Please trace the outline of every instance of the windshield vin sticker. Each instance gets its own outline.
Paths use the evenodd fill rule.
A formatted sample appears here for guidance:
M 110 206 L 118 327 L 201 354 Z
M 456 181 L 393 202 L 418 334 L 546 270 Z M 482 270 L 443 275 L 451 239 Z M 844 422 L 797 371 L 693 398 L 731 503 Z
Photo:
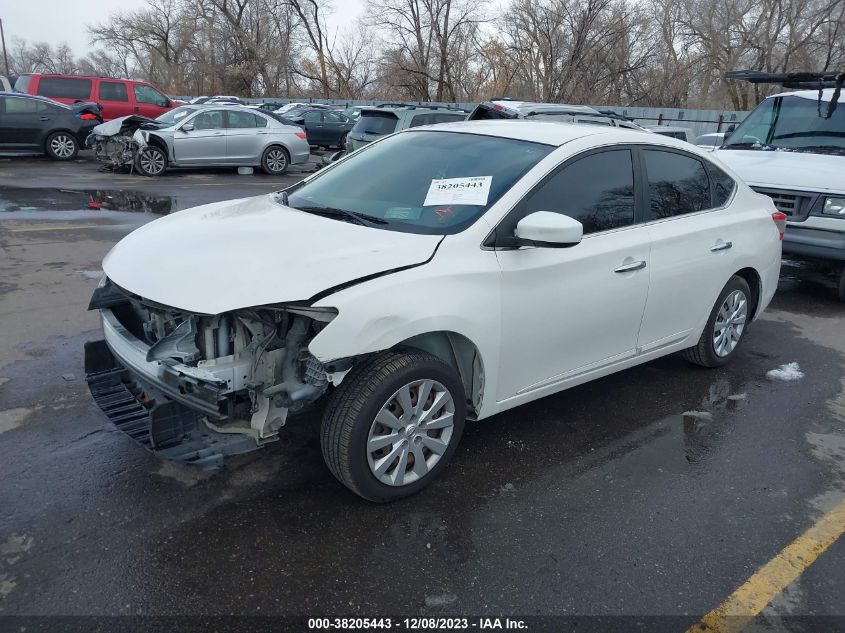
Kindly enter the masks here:
M 486 206 L 492 181 L 492 176 L 473 177 L 432 180 L 424 202 L 422 206 L 443 205 L 469 205 Z

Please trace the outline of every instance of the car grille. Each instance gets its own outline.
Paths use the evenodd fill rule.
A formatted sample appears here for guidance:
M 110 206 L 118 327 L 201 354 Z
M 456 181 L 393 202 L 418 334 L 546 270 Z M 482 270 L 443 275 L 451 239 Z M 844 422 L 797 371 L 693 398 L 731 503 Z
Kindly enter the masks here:
M 752 187 L 756 192 L 771 197 L 777 209 L 787 215 L 789 221 L 802 221 L 806 219 L 818 195 L 804 192 L 795 192 L 786 190 L 759 188 L 761 187 Z

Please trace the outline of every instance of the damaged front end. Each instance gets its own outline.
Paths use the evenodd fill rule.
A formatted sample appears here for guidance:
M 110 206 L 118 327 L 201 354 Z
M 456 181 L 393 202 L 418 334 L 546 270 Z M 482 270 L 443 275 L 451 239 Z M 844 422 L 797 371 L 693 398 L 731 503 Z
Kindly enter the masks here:
M 276 439 L 288 416 L 303 410 L 327 392 L 330 382 L 338 381 L 348 367 L 324 366 L 308 352 L 308 342 L 336 315 L 336 311 L 295 305 L 262 307 L 214 315 L 195 314 L 155 304 L 133 295 L 105 279 L 94 293 L 88 309 L 100 309 L 104 340 L 86 343 L 86 376 L 93 398 L 115 425 L 162 457 L 197 463 L 207 469 L 221 466 L 224 455 L 248 452 Z
M 136 115 L 132 115 L 112 120 L 94 127 L 86 141 L 86 146 L 94 150 L 95 157 L 111 169 L 132 168 L 139 151 L 146 145 L 144 138 L 140 131 L 144 130 L 159 129 L 161 125 L 153 119 Z

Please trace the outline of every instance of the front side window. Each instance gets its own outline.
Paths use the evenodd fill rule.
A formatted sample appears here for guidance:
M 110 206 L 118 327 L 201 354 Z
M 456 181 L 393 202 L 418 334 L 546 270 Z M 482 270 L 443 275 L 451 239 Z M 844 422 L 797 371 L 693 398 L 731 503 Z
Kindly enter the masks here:
M 100 81 L 99 88 L 99 99 L 106 101 L 128 102 L 128 94 L 125 83 L 119 82 Z
M 224 129 L 223 115 L 223 111 L 219 110 L 214 110 L 212 111 L 205 111 L 196 115 L 192 121 L 195 130 Z
M 89 99 L 91 95 L 92 83 L 90 79 L 63 77 L 41 77 L 38 83 L 38 95 L 48 97 L 84 100 Z
M 635 210 L 633 164 L 631 151 L 626 149 L 606 151 L 592 154 L 568 164 L 530 194 L 519 215 L 520 218 L 537 211 L 549 211 L 564 214 L 582 223 L 584 235 L 627 226 L 634 224 Z
M 699 211 L 711 208 L 710 184 L 707 172 L 700 160 L 683 154 L 658 150 L 646 150 L 642 152 L 648 177 L 649 195 L 649 219 L 662 219 Z
M 167 107 L 169 102 L 167 98 L 155 89 L 149 86 L 141 84 L 134 84 L 133 88 L 136 102 L 141 103 L 146 103 L 156 105 L 162 107 Z
M 348 212 L 362 216 L 365 223 L 382 229 L 416 233 L 449 234 L 460 232 L 482 215 L 530 169 L 553 150 L 553 146 L 512 139 L 439 131 L 416 131 L 401 133 L 364 148 L 304 183 L 289 190 L 288 206 L 346 221 L 356 221 Z

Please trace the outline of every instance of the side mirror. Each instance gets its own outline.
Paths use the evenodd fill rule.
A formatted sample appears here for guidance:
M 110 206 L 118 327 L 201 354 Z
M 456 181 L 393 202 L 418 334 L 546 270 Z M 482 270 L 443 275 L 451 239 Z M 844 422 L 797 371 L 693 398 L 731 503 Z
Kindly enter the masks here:
M 515 232 L 515 236 L 527 245 L 551 247 L 564 247 L 576 245 L 581 241 L 583 234 L 583 225 L 571 217 L 557 213 L 545 211 L 538 211 L 528 215 L 518 222 Z
M 186 123 L 179 129 L 183 132 L 189 132 L 194 130 L 194 125 L 191 123 Z

